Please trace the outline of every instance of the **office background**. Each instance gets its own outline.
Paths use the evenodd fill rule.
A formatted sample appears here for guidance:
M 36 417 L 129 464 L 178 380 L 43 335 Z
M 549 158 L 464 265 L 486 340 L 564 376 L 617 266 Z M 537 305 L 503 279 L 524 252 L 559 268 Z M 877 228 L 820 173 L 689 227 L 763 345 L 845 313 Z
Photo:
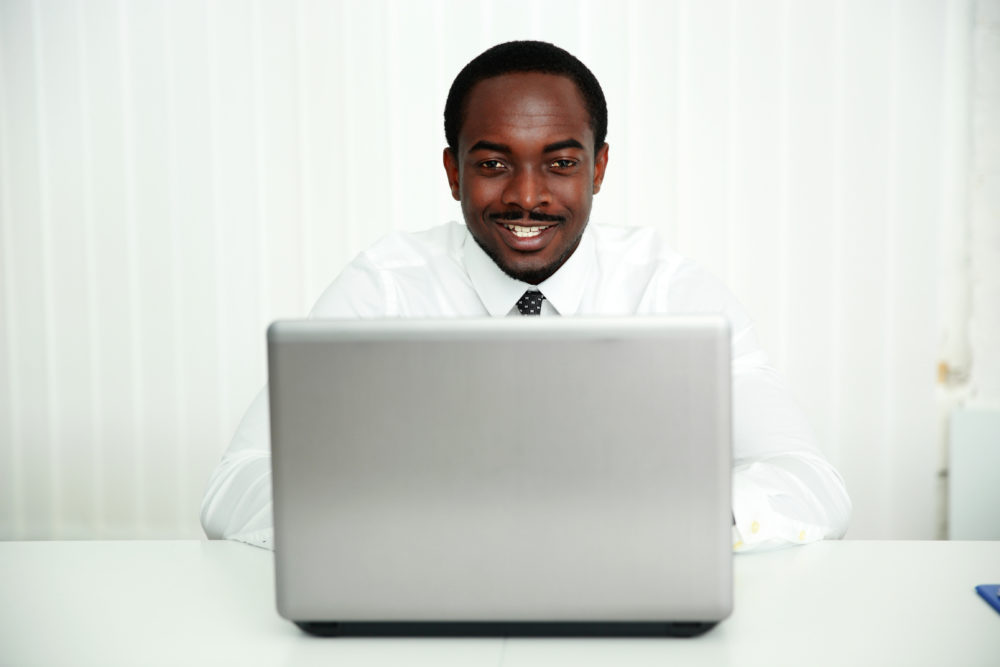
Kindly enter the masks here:
M 66 0 L 4 0 L 0 13 L 0 539 L 198 537 L 201 491 L 248 403 L 265 380 L 264 328 L 274 318 L 301 316 L 350 258 L 391 229 L 415 230 L 461 218 L 441 170 L 443 104 L 450 81 L 465 62 L 495 42 L 524 37 L 551 40 L 581 57 L 600 78 L 609 101 L 610 166 L 591 223 L 649 225 L 727 282 L 757 319 L 760 337 L 807 412 L 828 455 L 845 477 L 856 507 L 849 538 L 931 538 L 943 534 L 948 415 L 957 406 L 1000 409 L 1000 3 L 995 0 L 696 0 L 609 2 Z

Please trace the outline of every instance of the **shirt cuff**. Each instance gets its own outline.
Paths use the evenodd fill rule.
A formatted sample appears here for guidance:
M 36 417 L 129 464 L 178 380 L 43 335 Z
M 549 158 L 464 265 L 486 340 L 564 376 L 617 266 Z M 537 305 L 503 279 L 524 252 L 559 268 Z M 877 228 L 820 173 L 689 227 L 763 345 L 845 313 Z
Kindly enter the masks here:
M 273 551 L 274 547 L 274 541 L 273 528 L 266 528 L 258 530 L 227 536 L 226 539 L 247 544 L 253 546 L 268 550 Z
M 777 479 L 777 484 L 769 483 L 767 471 L 751 465 L 749 469 L 735 471 L 733 478 L 733 515 L 735 522 L 732 528 L 733 552 L 738 553 L 753 551 L 763 551 L 822 540 L 828 532 L 827 527 L 791 518 L 776 512 L 771 503 L 770 498 L 788 494 Z

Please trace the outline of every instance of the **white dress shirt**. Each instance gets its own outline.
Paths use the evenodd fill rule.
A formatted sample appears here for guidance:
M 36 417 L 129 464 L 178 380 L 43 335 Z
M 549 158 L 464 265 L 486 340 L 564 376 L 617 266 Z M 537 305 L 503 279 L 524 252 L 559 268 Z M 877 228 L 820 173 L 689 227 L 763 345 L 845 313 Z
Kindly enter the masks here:
M 842 478 L 823 456 L 803 416 L 757 342 L 751 321 L 730 292 L 710 274 L 668 248 L 651 229 L 589 225 L 576 251 L 556 273 L 536 287 L 510 278 L 483 252 L 462 223 L 451 223 L 418 233 L 392 233 L 358 256 L 322 294 L 309 316 L 315 318 L 453 317 L 520 316 L 514 304 L 528 289 L 539 289 L 545 296 L 541 316 L 723 313 L 731 323 L 733 371 L 733 478 L 734 550 L 738 552 L 842 537 L 847 527 L 851 506 Z M 233 539 L 270 548 L 273 541 L 267 394 L 266 386 L 252 403 L 210 481 L 202 506 L 202 523 L 208 537 Z

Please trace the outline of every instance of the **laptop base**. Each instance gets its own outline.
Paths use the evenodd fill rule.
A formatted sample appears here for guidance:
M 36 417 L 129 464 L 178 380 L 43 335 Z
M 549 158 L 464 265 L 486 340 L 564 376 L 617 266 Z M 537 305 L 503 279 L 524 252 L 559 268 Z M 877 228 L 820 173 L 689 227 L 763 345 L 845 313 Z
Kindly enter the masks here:
M 326 637 L 508 637 L 692 637 L 703 634 L 715 626 L 717 622 L 342 622 L 303 622 L 295 621 L 296 625 L 309 634 Z

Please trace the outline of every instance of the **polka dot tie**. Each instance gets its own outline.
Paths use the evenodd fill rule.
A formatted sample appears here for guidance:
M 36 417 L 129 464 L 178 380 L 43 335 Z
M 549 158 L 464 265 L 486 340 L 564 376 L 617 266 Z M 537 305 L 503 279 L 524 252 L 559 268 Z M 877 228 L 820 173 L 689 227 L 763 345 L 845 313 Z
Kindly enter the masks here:
M 530 316 L 536 316 L 540 315 L 541 307 L 545 297 L 540 291 L 534 290 L 530 290 L 525 292 L 523 296 L 517 301 L 516 306 L 521 315 Z

